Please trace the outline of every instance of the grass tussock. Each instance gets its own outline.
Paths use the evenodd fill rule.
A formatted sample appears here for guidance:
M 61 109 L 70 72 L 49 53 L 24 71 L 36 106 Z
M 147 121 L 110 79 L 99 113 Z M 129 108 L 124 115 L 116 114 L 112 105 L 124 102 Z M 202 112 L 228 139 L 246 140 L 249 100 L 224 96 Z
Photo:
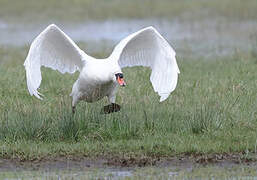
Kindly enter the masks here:
M 26 86 L 25 71 L 22 65 L 29 47 L 23 48 L 0 48 L 1 59 L 0 66 L 0 157 L 15 157 L 29 159 L 48 155 L 90 155 L 95 156 L 109 154 L 145 155 L 152 156 L 164 156 L 187 152 L 192 153 L 199 153 L 251 151 L 256 150 L 257 106 L 256 98 L 257 94 L 256 87 L 257 81 L 256 60 L 252 53 L 246 54 L 237 54 L 231 57 L 209 60 L 178 60 L 181 72 L 177 89 L 165 102 L 159 103 L 158 95 L 154 93 L 149 80 L 150 70 L 146 68 L 132 68 L 123 70 L 128 84 L 127 88 L 120 88 L 117 97 L 117 102 L 123 106 L 121 112 L 108 115 L 100 114 L 101 108 L 108 103 L 105 99 L 93 104 L 82 102 L 78 105 L 76 115 L 72 116 L 70 104 L 71 100 L 69 96 L 72 85 L 79 74 L 71 75 L 67 74 L 63 75 L 50 69 L 42 68 L 43 78 L 40 90 L 45 96 L 43 102 L 28 94 Z

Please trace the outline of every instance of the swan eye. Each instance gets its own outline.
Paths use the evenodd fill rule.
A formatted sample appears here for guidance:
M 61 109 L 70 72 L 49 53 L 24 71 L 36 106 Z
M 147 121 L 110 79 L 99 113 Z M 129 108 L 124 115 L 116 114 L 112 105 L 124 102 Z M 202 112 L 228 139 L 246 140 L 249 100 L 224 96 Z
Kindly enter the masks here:
M 115 74 L 116 78 L 119 78 L 117 77 L 123 78 L 123 74 L 122 73 L 119 73 Z

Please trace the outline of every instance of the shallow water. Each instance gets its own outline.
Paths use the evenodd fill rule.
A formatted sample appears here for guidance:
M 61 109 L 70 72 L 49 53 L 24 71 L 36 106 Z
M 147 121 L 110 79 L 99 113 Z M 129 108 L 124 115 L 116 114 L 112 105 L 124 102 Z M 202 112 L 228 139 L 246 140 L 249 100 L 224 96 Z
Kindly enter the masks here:
M 194 56 L 198 57 L 200 56 L 207 57 L 215 55 L 220 56 L 233 54 L 237 51 L 250 51 L 257 47 L 257 21 L 231 21 L 222 18 L 208 19 L 190 22 L 174 19 L 170 20 L 166 19 L 130 20 L 110 20 L 99 22 L 94 21 L 77 24 L 65 23 L 56 24 L 75 41 L 84 42 L 87 46 L 86 52 L 93 53 L 107 47 L 111 50 L 121 39 L 134 32 L 144 27 L 152 25 L 165 37 L 176 50 L 178 55 L 183 57 Z M 49 23 L 35 24 L 37 23 L 27 24 L 9 24 L 0 20 L 0 45 L 7 45 L 22 46 L 31 43 L 32 41 Z
M 155 166 L 140 167 L 134 164 L 132 164 L 128 167 L 108 164 L 109 161 L 105 159 L 82 159 L 72 160 L 60 158 L 61 159 L 22 162 L 8 159 L 2 159 L 0 162 L 0 179 L 12 180 L 25 179 L 143 179 L 216 179 L 257 179 L 257 167 L 255 162 L 239 164 L 233 161 L 228 160 L 218 161 L 215 163 L 197 163 L 187 158 L 181 159 L 174 158 L 172 159 L 163 160 L 156 162 Z
M 155 167 L 133 168 L 92 168 L 65 170 L 50 170 L 24 171 L 0 172 L 0 179 L 12 180 L 25 179 L 88 179 L 140 179 L 144 178 L 149 179 L 257 179 L 257 173 L 256 168 L 247 166 L 226 167 L 208 166 L 201 166 L 188 169 L 177 169 L 165 167 Z

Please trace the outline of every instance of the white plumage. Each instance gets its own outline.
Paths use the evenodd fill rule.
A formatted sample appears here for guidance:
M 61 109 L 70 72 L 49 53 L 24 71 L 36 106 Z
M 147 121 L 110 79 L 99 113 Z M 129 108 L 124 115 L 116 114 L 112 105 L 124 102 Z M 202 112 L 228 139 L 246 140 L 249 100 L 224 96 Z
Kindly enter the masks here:
M 125 67 L 140 66 L 150 67 L 152 71 L 150 79 L 154 89 L 160 96 L 160 101 L 163 101 L 168 98 L 169 94 L 176 88 L 179 71 L 175 56 L 175 52 L 165 39 L 152 27 L 148 27 L 132 34 L 125 38 L 115 47 L 113 52 L 108 58 L 99 60 L 88 55 L 77 46 L 64 32 L 59 29 L 56 25 L 52 24 L 37 36 L 31 45 L 29 52 L 24 64 L 26 70 L 27 86 L 30 94 L 35 96 L 41 99 L 38 89 L 42 80 L 40 68 L 42 66 L 49 67 L 62 73 L 73 73 L 78 70 L 80 74 L 73 86 L 71 95 L 73 99 L 71 104 L 74 108 L 78 101 L 83 100 L 89 102 L 93 102 L 107 96 L 112 104 L 115 102 L 116 92 L 118 86 L 117 79 L 117 74 L 122 74 L 121 69 Z

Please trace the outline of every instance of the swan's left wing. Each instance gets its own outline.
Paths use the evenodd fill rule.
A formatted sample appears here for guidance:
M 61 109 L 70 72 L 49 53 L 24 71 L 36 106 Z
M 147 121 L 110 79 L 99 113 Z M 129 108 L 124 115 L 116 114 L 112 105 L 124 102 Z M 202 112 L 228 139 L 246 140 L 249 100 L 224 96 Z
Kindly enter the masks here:
M 175 56 L 175 52 L 165 39 L 152 27 L 148 27 L 141 30 L 130 35 L 121 41 L 115 48 L 111 56 L 112 58 L 117 60 L 121 68 L 127 67 L 138 66 L 142 66 L 151 67 L 152 71 L 150 78 L 150 80 L 154 89 L 160 96 L 160 101 L 164 101 L 176 87 L 177 83 L 178 75 L 180 72 L 176 60 Z

